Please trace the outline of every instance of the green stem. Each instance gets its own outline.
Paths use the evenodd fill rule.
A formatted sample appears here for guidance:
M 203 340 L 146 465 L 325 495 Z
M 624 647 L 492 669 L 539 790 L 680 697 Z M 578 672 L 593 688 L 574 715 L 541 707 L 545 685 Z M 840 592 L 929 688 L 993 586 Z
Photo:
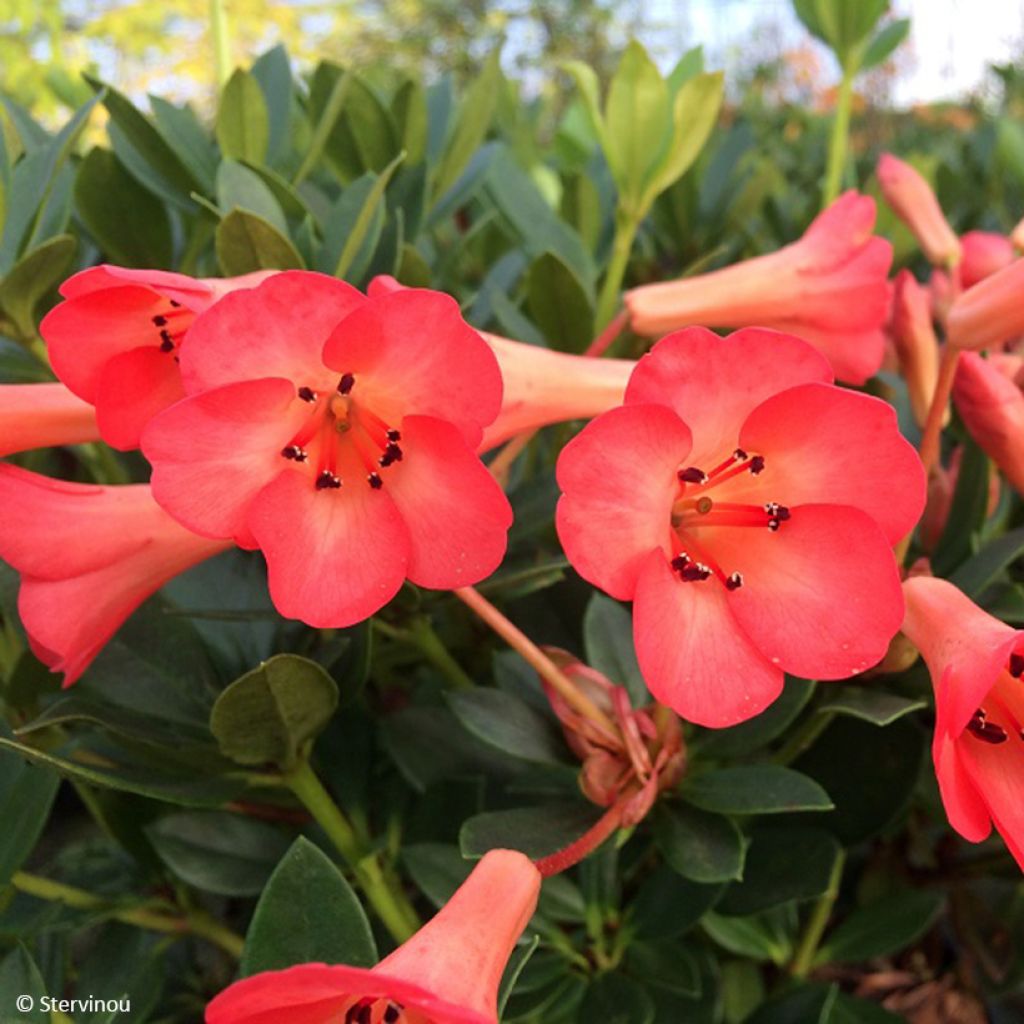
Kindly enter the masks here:
M 601 332 L 611 321 L 617 310 L 621 288 L 632 247 L 640 222 L 631 216 L 621 212 L 617 217 L 611 257 L 598 300 L 596 315 L 596 329 Z
M 845 851 L 840 849 L 834 862 L 827 889 L 815 905 L 790 966 L 790 973 L 797 978 L 805 978 L 813 965 L 817 951 L 838 895 L 846 856 Z
M 235 958 L 240 957 L 245 942 L 242 938 L 201 911 L 190 911 L 182 916 L 175 916 L 139 907 L 121 907 L 104 898 L 80 889 L 24 872 L 19 871 L 14 873 L 10 883 L 18 890 L 40 899 L 60 903 L 75 909 L 100 912 L 112 919 L 147 930 L 176 935 L 190 934 L 206 939 Z
M 774 755 L 773 762 L 787 766 L 812 745 L 831 723 L 835 717 L 835 712 L 826 711 L 815 713 L 808 717 L 800 728 L 794 731 L 780 750 Z
M 223 0 L 210 0 L 210 18 L 211 30 L 214 52 L 214 62 L 217 85 L 222 86 L 231 75 L 231 62 L 227 18 Z
M 856 72 L 856 67 L 852 64 L 844 69 L 838 92 L 828 152 L 827 164 L 823 196 L 823 207 L 830 205 L 839 194 L 847 158 L 850 116 L 852 101 L 853 83 Z
M 454 689 L 472 689 L 476 686 L 473 680 L 458 663 L 438 636 L 426 617 L 419 617 L 412 623 L 407 635 L 420 651 L 448 680 Z
M 399 943 L 405 942 L 418 928 L 420 923 L 415 910 L 393 877 L 386 875 L 375 855 L 364 850 L 355 830 L 315 774 L 307 761 L 303 760 L 285 778 L 285 782 L 296 796 L 310 812 L 352 870 L 359 885 L 391 935 Z

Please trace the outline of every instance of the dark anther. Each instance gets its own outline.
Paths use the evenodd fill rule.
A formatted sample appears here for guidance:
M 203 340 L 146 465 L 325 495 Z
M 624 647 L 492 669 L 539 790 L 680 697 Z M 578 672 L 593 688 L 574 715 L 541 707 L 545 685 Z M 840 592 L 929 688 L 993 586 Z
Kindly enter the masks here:
M 320 473 L 316 480 L 315 484 L 316 490 L 333 489 L 341 488 L 342 484 L 339 478 L 329 471 L 325 470 Z
M 773 532 L 777 532 L 779 528 L 780 524 L 779 519 L 775 518 L 770 518 L 767 522 L 767 526 L 769 530 Z
M 1024 673 L 1024 655 L 1013 653 L 1009 659 L 1009 671 L 1012 676 L 1019 679 Z
M 389 442 L 395 443 L 401 440 L 401 433 L 399 430 L 391 428 L 386 431 L 386 437 Z
M 737 461 L 742 461 L 748 459 L 748 454 L 742 448 L 737 448 L 733 453 L 733 459 Z
M 679 554 L 671 560 L 670 564 L 672 569 L 677 572 L 681 572 L 690 562 L 689 556 L 685 554 Z
M 765 467 L 765 460 L 763 456 L 758 455 L 750 459 L 749 469 L 753 475 L 758 475 Z
M 280 454 L 287 459 L 299 462 L 304 462 L 308 458 L 306 451 L 297 445 L 290 445 L 283 448 Z
M 152 322 L 155 326 L 160 327 L 164 327 L 167 323 L 167 318 L 161 315 L 156 315 L 152 317 Z
M 337 389 L 340 394 L 345 395 L 350 394 L 355 382 L 355 378 L 353 374 L 349 373 L 342 374 L 342 376 L 338 385 Z
M 396 1024 L 402 1011 L 399 1007 L 392 1003 L 388 1005 L 383 1018 L 385 1024 Z
M 726 579 L 725 583 L 726 589 L 730 591 L 734 591 L 742 587 L 744 582 L 742 574 L 738 572 L 734 572 Z
M 711 570 L 706 566 L 701 563 L 692 563 L 683 568 L 680 572 L 681 579 L 685 581 L 701 581 L 707 579 L 711 574 Z
M 383 469 L 395 463 L 403 460 L 403 453 L 400 447 L 391 441 L 386 447 L 378 462 Z
M 174 347 L 174 342 L 171 336 L 167 330 L 163 328 L 160 332 L 161 342 L 160 351 L 165 352 L 173 351 Z
M 370 487 L 376 490 L 381 488 L 383 484 L 382 478 L 380 476 L 377 472 L 370 472 L 367 478 Z
M 972 716 L 973 720 L 983 721 L 987 718 L 987 714 L 984 708 L 979 707 L 975 711 Z
M 705 483 L 708 479 L 706 473 L 697 467 L 688 467 L 678 471 L 677 475 L 680 481 L 688 483 Z
M 999 744 L 1005 742 L 1008 738 L 1007 732 L 999 725 L 975 717 L 967 724 L 967 730 L 975 737 L 989 744 Z
M 169 304 L 174 308 L 181 308 L 181 303 L 173 299 L 169 299 Z
M 356 1017 L 357 1024 L 371 1024 L 372 1012 L 372 1005 L 369 1003 L 365 1003 L 360 1009 Z
M 778 506 L 775 515 L 780 522 L 789 520 L 791 516 L 790 510 L 785 506 Z
M 299 388 L 297 393 L 299 398 L 307 402 L 312 402 L 316 401 L 316 394 L 311 388 L 304 386 Z

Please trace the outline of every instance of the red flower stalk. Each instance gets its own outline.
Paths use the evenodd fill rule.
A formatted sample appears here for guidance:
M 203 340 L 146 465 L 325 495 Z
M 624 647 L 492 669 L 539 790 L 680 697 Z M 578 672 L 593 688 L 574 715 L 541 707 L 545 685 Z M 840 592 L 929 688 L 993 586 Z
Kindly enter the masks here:
M 960 239 L 962 256 L 958 269 L 961 289 L 967 289 L 1012 263 L 1015 257 L 1013 244 L 1008 237 L 998 233 L 979 231 L 972 231 L 964 234 Z
M 418 289 L 367 297 L 340 281 L 310 272 L 277 273 L 255 289 L 228 295 L 195 322 L 180 362 L 188 397 L 152 420 L 141 445 L 153 468 L 152 483 L 155 499 L 186 527 L 207 537 L 232 538 L 243 547 L 260 548 L 267 560 L 271 595 L 280 613 L 322 627 L 351 625 L 373 614 L 393 597 L 406 578 L 421 586 L 442 589 L 471 584 L 492 573 L 503 557 L 512 511 L 503 493 L 474 452 L 501 405 L 501 377 L 492 351 L 459 316 L 457 304 L 448 296 Z
M 59 290 L 65 300 L 46 315 L 39 327 L 56 374 L 78 397 L 95 406 L 100 431 L 108 444 L 123 451 L 138 447 L 141 431 L 152 416 L 184 396 L 178 365 L 181 346 L 195 317 L 232 290 L 253 287 L 273 272 L 261 272 L 228 279 L 194 279 L 180 274 L 154 270 L 132 270 L 106 265 L 85 270 L 66 280 Z
M 212 1001 L 206 1009 L 206 1024 L 497 1024 L 497 997 L 502 974 L 517 940 L 535 910 L 542 878 L 529 859 L 515 851 L 493 850 L 487 853 L 441 911 L 410 939 L 371 970 L 313 963 L 256 975 L 235 983 Z
M 1024 286 L 1024 259 L 1018 259 L 959 295 L 951 305 L 946 320 L 948 342 L 955 348 L 980 350 L 1007 342 L 1024 334 L 1024 304 L 1020 300 L 1021 290 Z
M 995 364 L 972 352 L 965 352 L 960 356 L 953 388 L 953 400 L 967 430 L 982 449 L 990 456 L 1013 487 L 1024 495 L 1024 397 L 1020 385 L 1000 371 Z
M 930 296 L 908 270 L 903 270 L 896 276 L 891 329 L 901 372 L 906 382 L 914 417 L 919 426 L 924 426 L 938 380 L 939 358 L 939 344 L 932 325 Z
M 888 312 L 887 273 L 893 256 L 890 243 L 872 235 L 875 217 L 875 201 L 852 191 L 845 193 L 815 219 L 800 240 L 772 253 L 706 274 L 632 289 L 624 297 L 634 332 L 653 337 L 684 326 L 728 327 L 761 326 L 800 336 L 826 355 L 838 379 L 859 385 L 873 375 L 881 365 L 884 352 L 883 328 Z
M 878 162 L 877 175 L 882 193 L 888 204 L 914 235 L 929 262 L 934 265 L 948 268 L 957 264 L 961 257 L 960 241 L 946 219 L 932 188 L 915 168 L 889 153 L 884 153 Z
M 557 509 L 557 531 L 567 555 L 579 574 L 617 599 L 634 601 L 634 634 L 640 666 L 652 694 L 687 720 L 719 728 L 755 716 L 778 696 L 785 672 L 817 679 L 844 678 L 866 669 L 883 657 L 903 615 L 898 569 L 891 549 L 914 525 L 924 505 L 925 483 L 920 461 L 898 430 L 894 410 L 881 400 L 833 387 L 826 359 L 798 338 L 751 328 L 724 339 L 695 327 L 666 337 L 636 365 L 622 406 L 594 420 L 562 451 L 556 471 L 563 494 Z
M 936 701 L 936 724 L 932 750 L 936 774 L 949 821 L 956 831 L 973 843 L 986 839 L 993 823 L 1020 866 L 1024 869 L 1024 802 L 1021 798 L 1024 772 L 1024 634 L 982 611 L 951 583 L 928 577 L 913 577 L 904 583 L 907 612 L 903 631 L 922 653 L 931 675 Z
M 0 385 L 0 456 L 38 448 L 99 440 L 95 409 L 72 394 L 63 384 L 55 383 Z
M 170 579 L 230 545 L 196 536 L 175 523 L 153 500 L 148 485 L 110 487 L 57 481 L 7 464 L 0 464 L 0 557 L 22 574 L 18 608 L 33 651 L 52 671 L 65 673 L 64 686 L 73 684 L 124 621 L 146 599 Z

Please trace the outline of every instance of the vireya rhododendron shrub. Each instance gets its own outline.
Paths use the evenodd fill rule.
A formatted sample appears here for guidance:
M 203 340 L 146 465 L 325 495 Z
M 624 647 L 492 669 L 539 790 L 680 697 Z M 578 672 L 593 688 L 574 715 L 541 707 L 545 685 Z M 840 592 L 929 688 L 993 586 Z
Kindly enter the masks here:
M 393 598 L 405 579 L 433 589 L 471 584 L 489 575 L 503 559 L 511 513 L 506 497 L 473 452 L 500 408 L 502 387 L 496 359 L 484 341 L 461 319 L 456 305 L 448 296 L 414 289 L 367 298 L 348 285 L 321 275 L 295 272 L 273 276 L 256 289 L 227 296 L 194 323 L 180 365 L 187 398 L 153 419 L 143 434 L 143 451 L 153 466 L 154 498 L 180 523 L 199 534 L 261 549 L 267 561 L 271 594 L 280 613 L 318 626 L 347 626 L 366 618 Z
M 875 399 L 835 388 L 827 361 L 806 343 L 789 336 L 749 328 L 723 339 L 698 327 L 664 337 L 639 363 L 630 380 L 623 407 L 600 416 L 564 449 L 558 462 L 558 534 L 570 560 L 579 573 L 617 599 L 633 600 L 634 634 L 640 666 L 650 691 L 684 718 L 707 726 L 727 726 L 757 715 L 780 694 L 784 671 L 809 678 L 839 679 L 865 671 L 882 658 L 903 617 L 903 605 L 892 547 L 913 527 L 924 505 L 924 478 L 914 450 L 899 434 L 891 407 Z

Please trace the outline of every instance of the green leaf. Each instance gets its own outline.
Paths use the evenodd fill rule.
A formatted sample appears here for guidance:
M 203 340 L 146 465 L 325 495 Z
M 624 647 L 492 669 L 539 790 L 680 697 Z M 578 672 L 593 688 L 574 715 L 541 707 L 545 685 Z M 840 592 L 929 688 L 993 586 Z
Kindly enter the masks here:
M 704 54 L 702 45 L 696 45 L 684 53 L 670 73 L 668 79 L 670 93 L 673 98 L 677 95 L 682 86 L 704 71 Z
M 524 970 L 540 944 L 540 935 L 534 935 L 531 941 L 525 946 L 519 945 L 513 952 L 503 974 L 498 997 L 498 1010 L 499 1018 L 503 1018 L 506 1005 Z
M 285 47 L 279 44 L 260 56 L 252 65 L 251 72 L 262 90 L 266 105 L 268 121 L 268 141 L 266 159 L 272 163 L 288 144 L 294 86 L 291 67 Z
M 391 106 L 401 142 L 401 147 L 407 153 L 407 164 L 412 167 L 418 164 L 425 158 L 428 138 L 428 110 L 425 90 L 417 79 L 409 79 L 400 86 L 393 99 Z
M 956 486 L 947 521 L 932 559 L 936 575 L 946 576 L 972 555 L 972 541 L 984 522 L 987 514 L 989 490 L 989 460 L 985 453 L 969 436 L 965 442 Z
M 583 637 L 587 663 L 606 676 L 614 683 L 626 687 L 635 707 L 649 703 L 650 698 L 637 661 L 632 630 L 632 615 L 623 605 L 599 592 L 595 592 L 588 603 L 583 619 Z
M 818 713 L 836 713 L 850 715 L 878 726 L 886 726 L 909 713 L 927 706 L 927 701 L 902 697 L 876 688 L 848 686 L 829 687 L 825 691 L 826 697 L 817 707 Z
M 150 95 L 149 99 L 157 129 L 189 170 L 202 184 L 204 195 L 213 194 L 216 171 L 220 157 L 214 142 L 191 108 L 175 106 L 159 97 Z
M 123 94 L 83 72 L 83 77 L 96 91 L 105 90 L 102 101 L 109 113 L 111 120 L 121 131 L 126 141 L 163 188 L 184 206 L 192 206 L 190 196 L 193 191 L 202 191 L 203 185 L 182 161 L 164 137 Z
M 572 269 L 553 253 L 546 252 L 531 264 L 527 274 L 527 306 L 530 314 L 551 346 L 558 350 L 578 353 L 583 351 L 592 339 L 594 331 L 594 310 L 586 289 Z
M 862 45 L 881 16 L 888 8 L 888 0 L 794 0 L 794 7 L 799 17 L 811 32 L 833 49 L 842 67 L 855 70 L 861 66 Z
M 160 858 L 179 878 L 203 891 L 228 896 L 251 896 L 260 893 L 276 865 L 289 846 L 285 832 L 264 822 L 221 811 L 185 811 L 165 815 L 145 828 L 145 832 Z
M 259 899 L 248 930 L 239 973 L 244 977 L 264 971 L 279 970 L 301 963 L 346 964 L 357 967 L 371 967 L 377 962 L 377 952 L 368 920 L 358 900 L 340 870 L 316 845 L 299 836 L 274 870 Z
M 332 678 L 316 663 L 296 655 L 282 654 L 271 658 L 227 687 L 216 701 L 211 716 L 211 729 L 224 755 L 241 764 L 254 765 L 270 763 L 286 767 L 294 763 L 302 750 L 323 730 L 338 705 L 338 688 Z
M 868 70 L 885 62 L 891 55 L 908 37 L 910 29 L 910 20 L 905 18 L 891 22 L 878 32 L 868 45 L 861 60 L 860 66 L 861 70 Z
M 38 968 L 26 948 L 20 943 L 0 961 L 0 1003 L 5 1024 L 51 1024 L 51 1014 L 41 1006 L 42 1000 L 47 994 L 47 988 Z M 29 1005 L 23 1005 L 20 1009 L 17 1001 L 19 997 L 28 997 Z
M 11 752 L 0 752 L 0 821 L 4 822 L 0 834 L 0 891 L 32 852 L 47 822 L 60 781 L 59 776 L 50 769 L 25 762 Z
M 696 75 L 683 85 L 675 96 L 672 111 L 672 131 L 669 144 L 660 162 L 653 171 L 640 205 L 640 212 L 645 213 L 659 195 L 679 179 L 694 162 L 706 143 L 717 121 L 724 93 L 724 79 L 721 72 Z
M 261 270 L 276 270 L 305 269 L 304 261 L 289 239 L 264 218 L 246 210 L 236 208 L 226 215 L 217 226 L 215 237 L 215 246 L 219 265 L 225 276 L 235 276 Z
M 964 562 L 949 576 L 949 580 L 968 596 L 975 599 L 1013 563 L 1024 554 L 1024 527 L 1019 527 L 988 543 L 975 555 Z
M 171 265 L 173 258 L 173 242 L 170 223 L 165 206 L 130 174 L 111 151 L 96 147 L 92 149 L 79 166 L 74 185 L 74 194 L 77 211 L 86 227 L 107 257 L 119 265 L 131 267 L 163 267 Z
M 666 862 L 684 878 L 707 884 L 743 878 L 746 843 L 736 826 L 727 818 L 679 804 L 665 804 L 660 808 L 655 821 L 655 838 Z
M 834 865 L 840 853 L 839 844 L 831 834 L 821 829 L 808 826 L 773 826 L 762 826 L 753 831 L 742 881 L 734 883 L 726 892 L 717 906 L 720 913 L 732 915 L 745 915 L 772 908 L 793 900 L 801 901 L 816 898 L 829 890 Z
M 699 968 L 693 956 L 681 942 L 655 942 L 631 941 L 626 954 L 626 966 L 630 974 L 647 986 L 656 986 L 693 999 L 701 995 L 701 981 Z
M 792 769 L 769 763 L 729 766 L 688 779 L 683 790 L 683 797 L 690 803 L 702 809 L 723 814 L 757 814 L 831 810 L 833 805 L 826 791 L 812 779 Z
M 70 235 L 59 235 L 39 245 L 24 255 L 0 282 L 0 304 L 23 338 L 31 338 L 36 335 L 35 310 L 37 305 L 65 276 L 73 258 L 77 247 L 76 239 Z
M 788 962 L 793 952 L 791 929 L 787 929 L 785 915 L 779 911 L 771 911 L 766 913 L 742 917 L 730 917 L 709 911 L 701 920 L 701 927 L 713 941 L 726 950 L 736 955 L 753 960 L 771 962 L 780 966 Z
M 599 81 L 596 73 L 589 65 L 577 60 L 563 62 L 562 67 L 574 80 L 591 127 L 603 150 L 607 152 L 607 131 L 601 110 Z
M 323 99 L 323 103 L 318 103 L 316 86 L 321 73 L 321 68 L 328 68 L 323 73 L 324 82 L 331 73 L 328 65 L 321 65 L 314 76 L 314 87 L 311 99 L 311 110 L 314 128 L 313 134 L 303 159 L 293 178 L 293 185 L 297 186 L 306 178 L 316 165 L 323 153 L 332 134 L 342 115 L 345 103 L 355 74 L 350 70 L 331 80 L 330 90 Z
M 815 962 L 819 964 L 834 962 L 857 962 L 897 953 L 911 944 L 928 930 L 942 911 L 945 899 L 943 892 L 924 890 L 904 889 L 890 894 L 877 902 L 857 909 L 836 928 L 819 950 Z
M 262 163 L 266 156 L 269 139 L 269 118 L 266 101 L 259 83 L 251 73 L 238 68 L 233 73 L 224 87 L 220 98 L 215 127 L 215 134 L 223 156 L 228 159 L 247 160 L 254 163 Z
M 468 166 L 471 159 L 486 138 L 496 107 L 501 84 L 500 47 L 494 49 L 464 96 L 452 130 L 434 174 L 431 192 L 432 204 L 437 202 L 458 180 Z
M 216 178 L 216 195 L 218 208 L 225 214 L 236 208 L 245 210 L 262 218 L 275 228 L 278 233 L 287 238 L 288 226 L 283 212 L 272 190 L 256 172 L 234 160 L 224 159 L 218 168 Z
M 417 843 L 402 847 L 402 860 L 411 878 L 429 900 L 438 908 L 444 906 L 469 875 L 474 865 L 464 857 L 457 847 L 440 843 Z
M 600 812 L 592 806 L 579 803 L 570 803 L 488 812 L 473 817 L 464 822 L 459 835 L 460 847 L 464 856 L 478 858 L 492 848 L 518 849 L 534 860 L 552 854 L 571 844 L 586 832 L 599 818 Z
M 721 884 L 708 885 L 696 883 L 682 877 L 668 865 L 659 865 L 640 887 L 632 903 L 632 920 L 636 936 L 641 939 L 659 940 L 679 937 L 700 920 L 719 898 L 725 887 Z
M 467 730 L 489 745 L 523 760 L 547 764 L 566 763 L 566 749 L 552 721 L 513 695 L 498 690 L 481 688 L 447 695 L 447 702 L 452 711 Z
M 609 86 L 605 120 L 605 152 L 612 174 L 620 193 L 620 202 L 639 212 L 641 199 L 650 174 L 659 163 L 669 134 L 670 114 L 668 86 L 642 44 L 633 39 L 628 45 Z
M 782 695 L 765 710 L 749 721 L 724 729 L 707 730 L 700 733 L 691 747 L 712 758 L 730 757 L 747 754 L 766 745 L 781 736 L 797 718 L 812 696 L 815 685 L 812 681 L 787 676 Z
M 654 1024 L 655 1007 L 644 988 L 636 982 L 617 974 L 602 974 L 592 981 L 588 987 L 580 1010 L 579 1019 L 585 1021 L 599 1021 L 603 1024 Z

